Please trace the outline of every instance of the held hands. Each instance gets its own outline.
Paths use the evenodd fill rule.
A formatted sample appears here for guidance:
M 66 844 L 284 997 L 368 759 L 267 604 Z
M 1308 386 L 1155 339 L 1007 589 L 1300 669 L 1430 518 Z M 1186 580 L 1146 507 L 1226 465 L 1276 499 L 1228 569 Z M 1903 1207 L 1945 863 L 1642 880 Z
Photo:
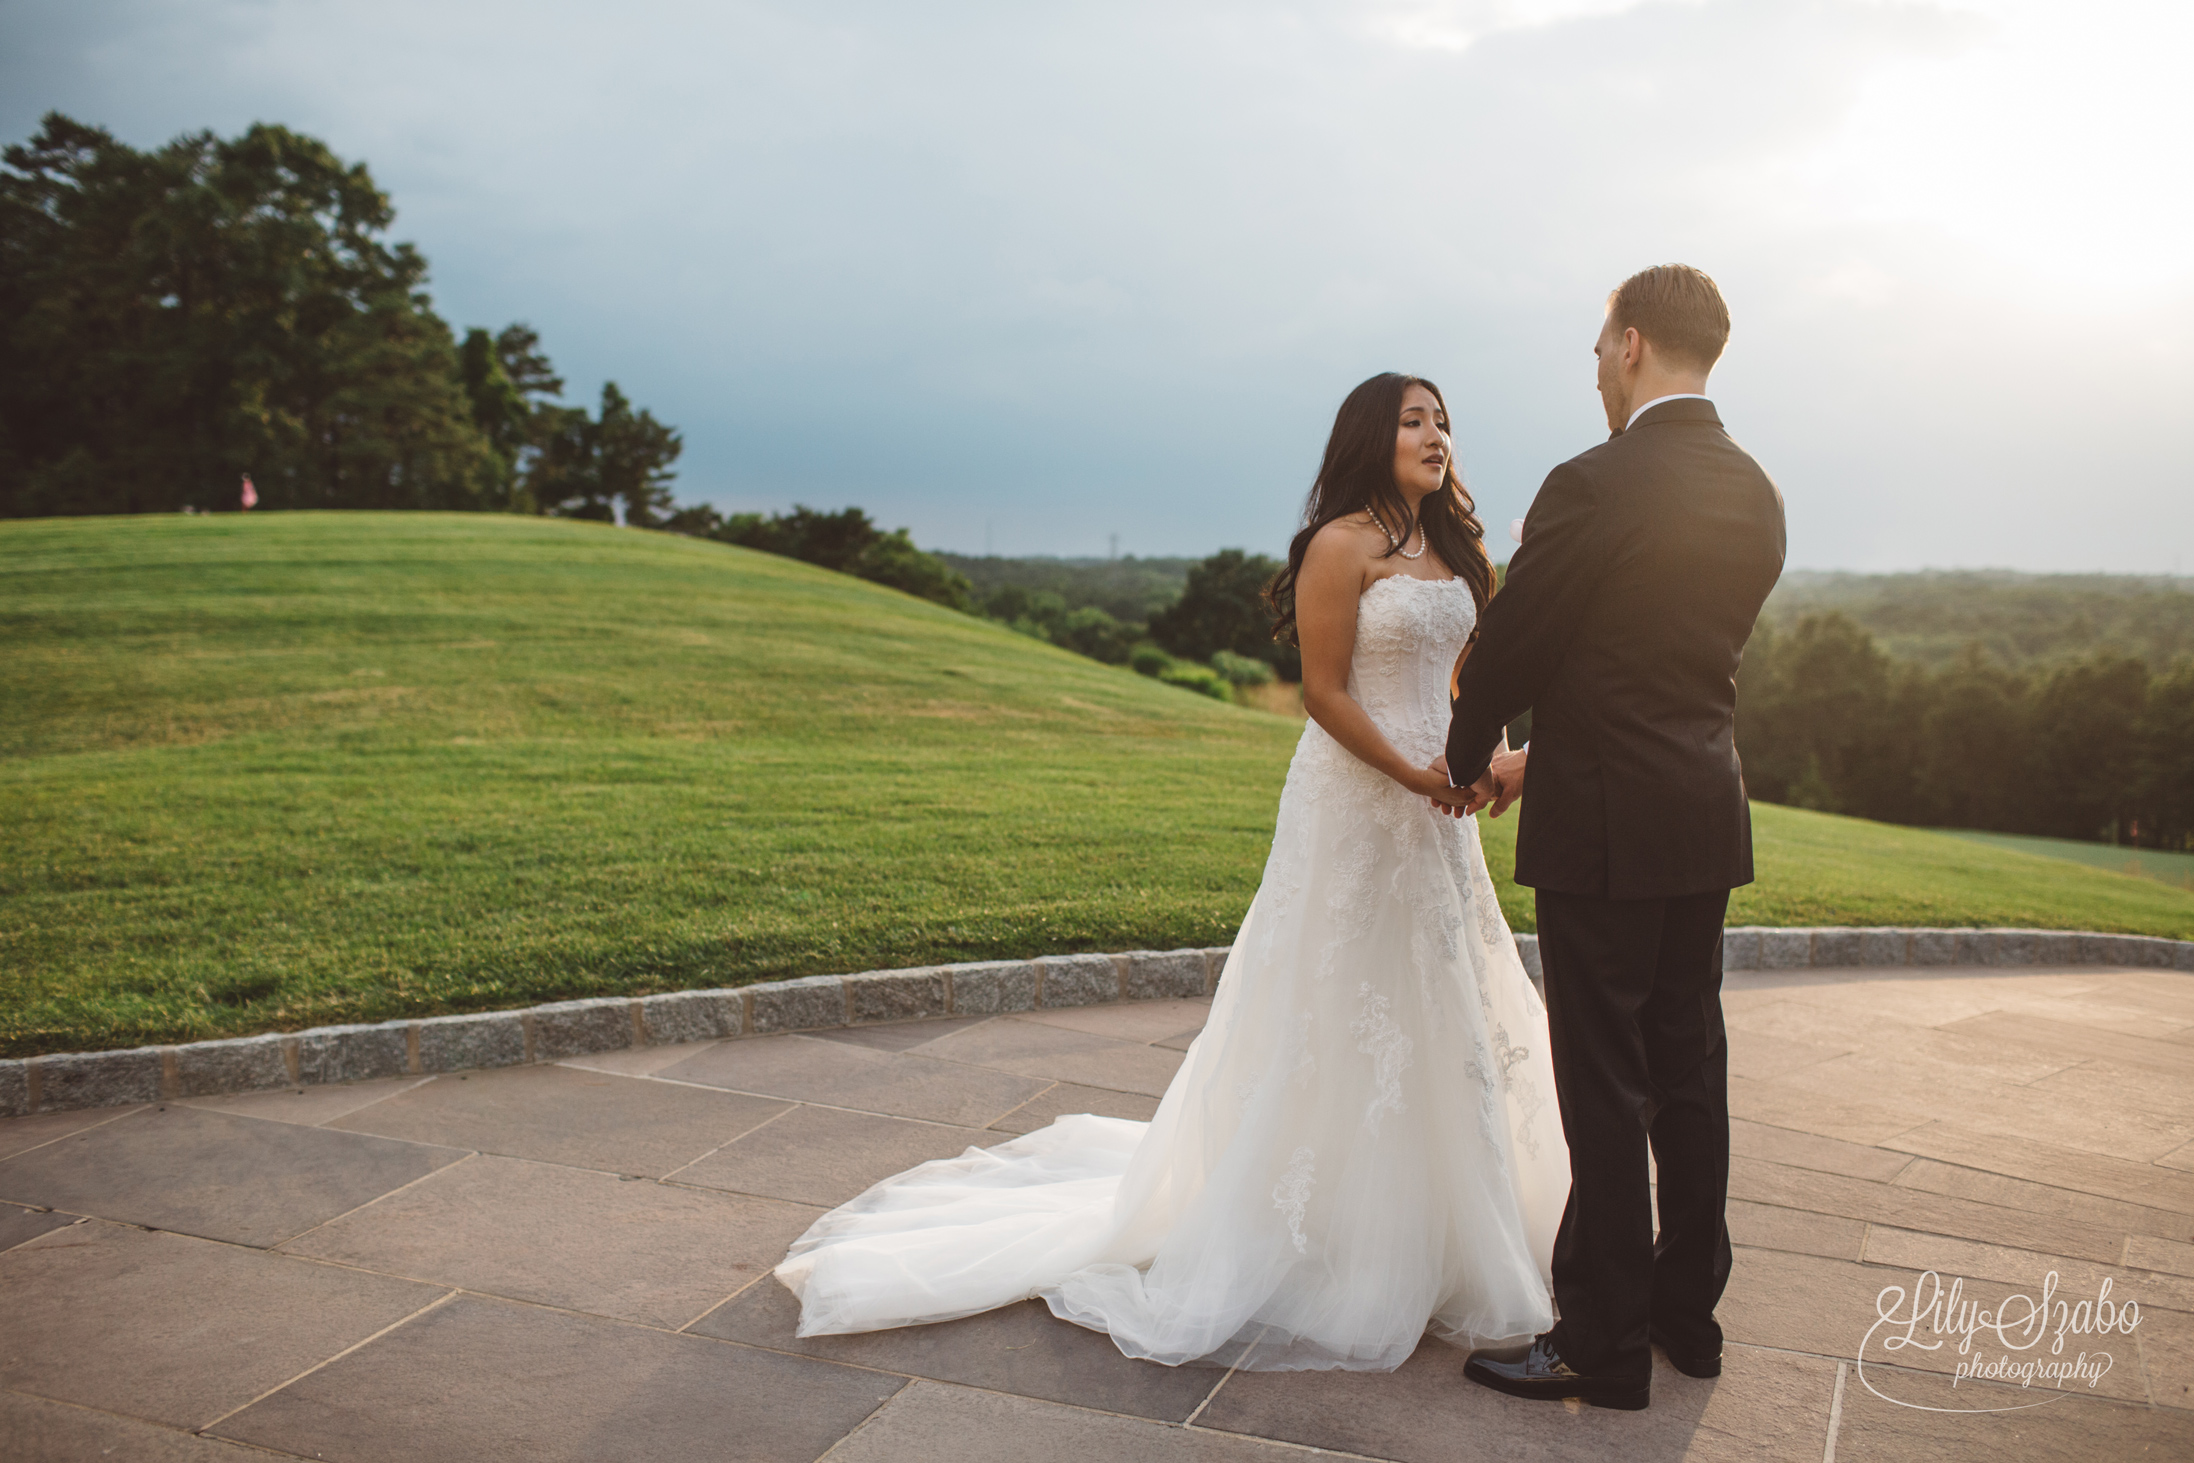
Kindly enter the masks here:
M 1444 754 L 1434 759 L 1426 770 L 1433 775 L 1435 786 L 1427 791 L 1428 799 L 1435 812 L 1458 818 L 1471 816 L 1490 805 L 1494 817 L 1500 817 L 1522 792 L 1527 760 L 1527 752 L 1497 752 L 1486 772 L 1468 788 L 1448 787 L 1449 771 Z

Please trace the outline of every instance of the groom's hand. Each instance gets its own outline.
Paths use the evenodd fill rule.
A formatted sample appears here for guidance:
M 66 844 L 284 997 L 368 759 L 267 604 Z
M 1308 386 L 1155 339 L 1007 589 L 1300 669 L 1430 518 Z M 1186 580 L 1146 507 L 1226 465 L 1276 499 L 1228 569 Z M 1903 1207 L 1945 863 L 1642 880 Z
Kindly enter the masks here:
M 1491 766 L 1470 788 L 1470 800 L 1464 811 L 1468 814 L 1474 814 L 1501 797 L 1501 787 Z
M 1501 817 L 1523 792 L 1528 760 L 1527 750 L 1498 752 L 1493 756 L 1487 775 L 1493 779 L 1497 790 L 1490 815 L 1495 818 Z

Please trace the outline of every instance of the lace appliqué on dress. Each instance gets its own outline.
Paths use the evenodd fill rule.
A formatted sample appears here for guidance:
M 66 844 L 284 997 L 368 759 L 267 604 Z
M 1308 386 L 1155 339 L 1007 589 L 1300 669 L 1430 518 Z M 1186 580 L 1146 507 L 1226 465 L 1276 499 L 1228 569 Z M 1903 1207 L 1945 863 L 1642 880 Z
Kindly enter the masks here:
M 1534 1083 L 1518 1072 L 1529 1056 L 1529 1048 L 1511 1044 L 1505 1026 L 1497 1026 L 1495 1032 L 1495 1053 L 1499 1067 L 1502 1086 L 1518 1104 L 1519 1120 L 1515 1126 L 1516 1141 L 1535 1159 L 1539 1151 L 1532 1121 L 1544 1102 Z
M 1365 1128 L 1376 1134 L 1382 1113 L 1404 1110 L 1403 1079 L 1413 1048 L 1412 1040 L 1392 1018 L 1387 997 L 1374 991 L 1368 980 L 1360 985 L 1358 995 L 1364 998 L 1361 1015 L 1351 1024 L 1351 1032 L 1359 1038 L 1358 1050 L 1372 1058 L 1373 1091 L 1364 1115 Z

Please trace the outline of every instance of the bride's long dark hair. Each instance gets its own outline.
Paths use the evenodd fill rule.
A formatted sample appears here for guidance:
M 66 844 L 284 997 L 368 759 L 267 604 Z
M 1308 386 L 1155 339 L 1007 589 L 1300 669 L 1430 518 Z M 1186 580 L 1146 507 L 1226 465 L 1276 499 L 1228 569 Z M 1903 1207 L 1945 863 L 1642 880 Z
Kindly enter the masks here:
M 1274 639 L 1298 645 L 1293 592 L 1310 542 L 1327 523 L 1371 509 L 1399 541 L 1381 556 L 1390 557 L 1409 541 L 1417 523 L 1393 478 L 1396 442 L 1403 398 L 1412 385 L 1428 390 L 1446 416 L 1444 396 L 1433 382 L 1411 374 L 1381 373 L 1356 386 L 1341 404 L 1305 507 L 1302 530 L 1291 541 L 1287 563 L 1264 592 L 1276 618 Z M 1451 451 L 1442 485 L 1422 500 L 1420 509 L 1426 540 L 1444 564 L 1468 583 L 1481 616 L 1494 588 L 1494 576 L 1474 502 L 1459 477 Z

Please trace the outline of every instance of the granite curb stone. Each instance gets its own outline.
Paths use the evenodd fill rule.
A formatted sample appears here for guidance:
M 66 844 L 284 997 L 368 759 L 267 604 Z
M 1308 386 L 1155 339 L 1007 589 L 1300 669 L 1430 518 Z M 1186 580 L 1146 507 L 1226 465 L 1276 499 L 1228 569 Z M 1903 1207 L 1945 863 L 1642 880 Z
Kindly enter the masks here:
M 1905 930 L 1910 942 L 1910 963 L 1916 967 L 1948 966 L 1957 963 L 1959 932 L 1955 930 L 1927 928 L 1913 928 Z
M 41 1091 L 39 1108 L 43 1112 L 154 1102 L 159 1099 L 163 1064 L 160 1047 L 144 1047 L 114 1051 L 43 1056 L 36 1059 Z
M 555 1003 L 531 1008 L 535 1060 L 550 1060 L 624 1048 L 633 1044 L 633 1011 L 631 998 L 596 998 Z
M 1166 952 L 1131 951 L 1120 957 L 1125 966 L 1120 993 L 1125 999 L 1134 1000 L 1201 997 L 1205 992 L 1206 962 L 1203 950 L 1180 949 Z
M 525 1061 L 525 1025 L 522 1011 L 508 1011 L 431 1017 L 418 1022 L 418 1045 L 422 1073 L 438 1073 L 516 1065 Z
M 1812 931 L 1808 929 L 1761 928 L 1759 932 L 1759 970 L 1780 970 L 1808 968 L 1812 965 L 1811 950 Z
M 1860 929 L 1841 927 L 1823 927 L 1812 930 L 1808 962 L 1812 966 L 1854 967 L 1864 965 L 1864 935 Z
M 843 979 L 837 976 L 816 976 L 763 984 L 745 988 L 748 996 L 746 1031 L 751 1034 L 834 1027 L 846 1024 L 846 1002 Z
M 1874 927 L 1859 930 L 1860 959 L 1856 963 L 1863 966 L 1876 968 L 1899 967 L 1909 964 L 1911 937 L 1910 932 L 1901 929 Z
M 842 978 L 846 994 L 849 1024 L 913 1020 L 948 1016 L 948 978 L 944 967 L 923 967 L 905 970 L 867 973 Z
M 0 1060 L 0 1117 L 231 1093 L 543 1062 L 634 1046 L 667 1045 L 862 1024 L 1209 995 L 1216 990 L 1232 947 L 1056 956 L 799 978 L 734 988 L 560 1002 L 525 1009 L 331 1027 L 161 1047 Z M 1723 936 L 1723 968 L 1728 971 L 1951 966 L 2107 965 L 2194 972 L 2194 942 L 2139 936 L 2019 929 L 1730 927 Z M 1536 935 L 1514 935 L 1524 969 L 1543 993 L 1543 968 Z
M 1041 969 L 1038 1001 L 1046 1009 L 1075 1007 L 1115 1002 L 1122 998 L 1122 978 L 1119 960 L 1104 953 L 1041 957 L 1037 962 Z
M 292 1080 L 285 1049 L 290 1039 L 280 1033 L 229 1040 L 210 1040 L 173 1047 L 168 1065 L 173 1080 L 163 1083 L 162 1096 L 193 1097 L 278 1088 L 289 1085 Z
M 971 963 L 949 967 L 953 1015 L 989 1015 L 1032 1010 L 1036 1004 L 1037 970 L 1034 961 L 1001 960 Z
M 743 1035 L 744 1015 L 742 992 L 734 989 L 714 989 L 655 995 L 639 998 L 639 1038 L 646 1045 L 674 1045 Z
M 356 1024 L 311 1029 L 298 1034 L 299 1082 L 305 1085 L 321 1085 L 404 1075 L 409 1071 L 409 1025 L 406 1021 L 368 1025 Z

